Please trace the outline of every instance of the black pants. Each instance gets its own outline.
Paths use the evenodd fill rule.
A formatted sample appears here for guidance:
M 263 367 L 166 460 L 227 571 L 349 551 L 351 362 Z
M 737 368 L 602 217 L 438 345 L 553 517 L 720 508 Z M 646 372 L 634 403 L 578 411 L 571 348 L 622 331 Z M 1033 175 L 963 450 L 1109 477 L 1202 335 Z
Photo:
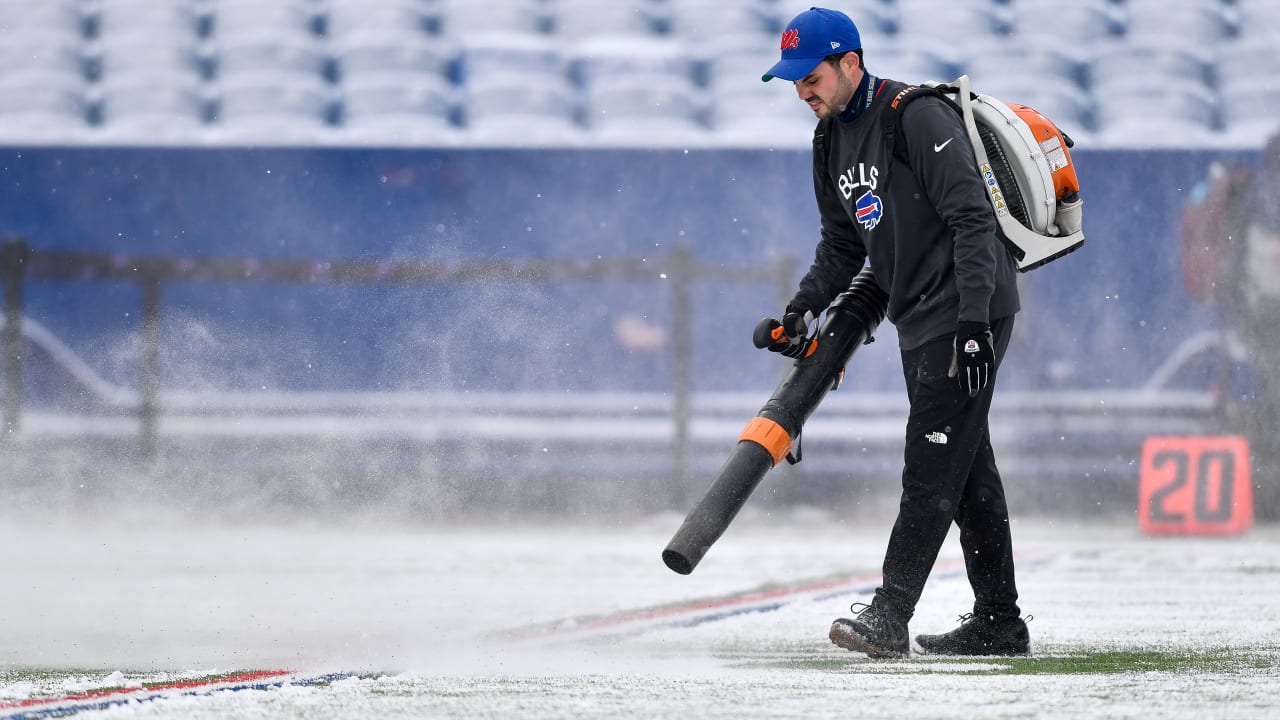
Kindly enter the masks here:
M 1019 615 L 1007 504 L 990 440 L 988 418 L 997 372 L 978 397 L 969 397 L 947 373 L 952 360 L 952 336 L 932 340 L 920 348 L 901 352 L 910 406 L 899 514 L 891 534 L 883 565 L 883 585 L 877 591 L 876 604 L 884 604 L 907 620 L 911 617 L 952 522 L 957 523 L 968 576 L 975 595 L 975 612 L 1007 617 Z M 997 368 L 1005 353 L 1013 328 L 1012 316 L 992 322 Z

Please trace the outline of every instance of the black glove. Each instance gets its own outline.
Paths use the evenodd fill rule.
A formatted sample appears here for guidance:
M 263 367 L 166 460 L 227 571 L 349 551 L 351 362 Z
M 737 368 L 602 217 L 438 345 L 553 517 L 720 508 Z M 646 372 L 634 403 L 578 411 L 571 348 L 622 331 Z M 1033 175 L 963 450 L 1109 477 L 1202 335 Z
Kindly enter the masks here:
M 806 335 L 812 314 L 796 311 L 788 306 L 788 312 L 779 320 L 772 318 L 764 318 L 757 324 L 753 336 L 753 341 L 756 347 L 780 353 L 787 357 L 800 358 L 804 356 L 810 343 Z
M 986 387 L 990 380 L 995 367 L 995 355 L 993 347 L 993 337 L 988 324 L 970 321 L 960 321 L 953 345 L 953 359 L 948 375 L 957 379 L 961 389 L 973 397 Z

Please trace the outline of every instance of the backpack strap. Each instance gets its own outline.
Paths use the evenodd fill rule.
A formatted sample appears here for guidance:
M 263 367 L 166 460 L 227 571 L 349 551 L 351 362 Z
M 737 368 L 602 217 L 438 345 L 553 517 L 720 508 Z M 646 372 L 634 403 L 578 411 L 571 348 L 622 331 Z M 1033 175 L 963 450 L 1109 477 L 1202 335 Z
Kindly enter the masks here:
M 830 154 L 830 148 L 826 140 L 826 135 L 830 131 L 833 120 L 830 118 L 820 120 L 814 130 L 813 143 L 814 161 L 821 167 L 825 169 L 828 163 Z
M 963 118 L 963 112 L 957 103 L 947 96 L 946 92 L 957 92 L 956 88 L 948 86 L 908 85 L 900 90 L 896 96 L 884 107 L 883 114 L 884 133 L 887 141 L 891 147 L 894 157 L 909 165 L 908 151 L 905 134 L 899 131 L 906 106 L 916 99 L 931 96 L 941 99 L 959 115 Z

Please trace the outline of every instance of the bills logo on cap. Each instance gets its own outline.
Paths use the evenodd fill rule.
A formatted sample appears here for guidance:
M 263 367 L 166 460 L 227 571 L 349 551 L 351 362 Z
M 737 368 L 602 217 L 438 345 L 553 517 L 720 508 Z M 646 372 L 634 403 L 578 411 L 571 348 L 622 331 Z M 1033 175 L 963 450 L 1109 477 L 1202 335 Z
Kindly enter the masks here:
M 883 206 L 880 198 L 868 190 L 858 197 L 855 204 L 855 212 L 856 218 L 869 232 L 877 225 L 882 216 Z
M 763 81 L 779 78 L 794 82 L 802 79 L 814 71 L 824 58 L 833 54 L 855 50 L 861 47 L 861 38 L 856 26 L 848 16 L 839 11 L 814 7 L 797 15 L 784 25 L 780 40 L 781 58 L 761 76 Z

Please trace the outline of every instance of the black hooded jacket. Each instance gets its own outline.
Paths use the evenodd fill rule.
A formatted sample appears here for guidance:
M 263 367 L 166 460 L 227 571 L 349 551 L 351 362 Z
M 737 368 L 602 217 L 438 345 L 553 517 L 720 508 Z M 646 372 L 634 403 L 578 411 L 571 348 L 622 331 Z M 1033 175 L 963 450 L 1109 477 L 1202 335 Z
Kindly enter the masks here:
M 867 259 L 878 283 L 889 295 L 888 316 L 898 331 L 900 348 L 912 349 L 938 337 L 955 333 L 959 321 L 990 322 L 1020 310 L 1014 262 L 997 236 L 997 227 L 965 128 L 955 110 L 939 97 L 923 97 L 906 106 L 897 132 L 905 136 L 908 163 L 896 158 L 885 131 L 886 108 L 907 85 L 896 81 L 869 79 L 877 85 L 870 106 L 854 118 L 821 120 L 815 132 L 814 185 L 821 218 L 821 235 L 813 263 L 788 308 L 819 313 L 846 288 Z

